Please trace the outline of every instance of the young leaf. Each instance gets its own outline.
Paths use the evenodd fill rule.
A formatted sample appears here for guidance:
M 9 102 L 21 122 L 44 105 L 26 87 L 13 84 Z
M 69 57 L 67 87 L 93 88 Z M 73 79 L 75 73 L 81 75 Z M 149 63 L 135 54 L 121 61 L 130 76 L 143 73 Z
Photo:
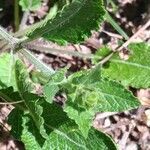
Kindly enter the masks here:
M 149 57 L 150 53 L 150 47 L 148 44 L 144 43 L 134 43 L 136 44 L 131 44 L 129 47 L 130 52 L 128 60 L 121 60 L 117 54 L 112 57 L 108 63 L 103 67 L 102 71 L 102 75 L 105 77 L 106 77 L 119 81 L 121 81 L 122 84 L 126 86 L 131 86 L 137 88 L 146 88 L 150 87 L 150 61 Z
M 10 67 L 11 67 L 11 55 L 7 53 L 4 53 L 0 55 L 0 88 L 3 87 L 8 87 L 13 86 L 14 89 L 16 89 L 15 79 L 14 76 L 15 76 L 14 71 L 14 65 L 13 65 L 12 69 L 13 67 L 12 71 Z M 10 78 L 10 82 L 9 80 Z
M 1 71 L 0 76 L 0 88 L 3 87 L 8 87 L 12 86 L 14 89 L 14 91 L 20 90 L 20 92 L 31 91 L 32 89 L 31 84 L 28 73 L 27 74 L 26 69 L 22 63 L 18 60 L 13 64 L 11 64 L 11 55 L 7 53 L 2 53 L 4 54 L 0 55 L 0 73 Z M 19 80 L 24 80 L 21 82 L 19 82 Z M 19 79 L 18 81 L 17 79 L 17 75 Z M 12 66 L 12 70 L 11 68 Z
M 19 4 L 22 8 L 23 11 L 33 11 L 38 9 L 41 5 L 41 0 L 20 0 L 19 3 Z
M 74 0 L 71 4 L 67 5 L 56 15 L 54 19 L 50 20 L 45 19 L 45 22 L 42 22 L 42 24 L 27 34 L 29 38 L 29 39 L 33 39 L 38 38 L 42 36 L 47 39 L 56 42 L 60 44 L 64 44 L 68 42 L 76 43 L 80 42 L 84 40 L 87 35 L 88 37 L 91 33 L 91 30 L 96 29 L 98 29 L 99 25 L 99 24 L 103 19 L 105 13 L 102 0 Z
M 31 79 L 34 83 L 38 83 L 42 85 L 44 85 L 49 81 L 50 77 L 50 76 L 47 75 L 40 71 L 34 70 L 30 73 Z
M 20 138 L 19 139 L 23 141 L 25 145 L 25 148 L 29 150 L 36 149 L 40 149 L 44 150 L 49 149 L 53 150 L 58 149 L 64 149 L 75 150 L 79 149 L 83 150 L 88 149 L 98 149 L 115 150 L 117 149 L 115 144 L 109 136 L 92 128 L 89 133 L 87 139 L 84 138 L 81 133 L 78 129 L 76 124 L 68 118 L 64 112 L 63 112 L 61 107 L 56 105 L 57 104 L 50 104 L 46 103 L 42 106 L 46 109 L 44 109 L 43 117 L 45 120 L 45 124 L 47 132 L 49 136 L 46 140 L 43 141 L 41 136 L 40 135 L 37 131 L 33 121 L 31 117 L 28 115 L 24 115 L 21 121 L 19 121 L 17 125 L 19 130 L 18 130 L 20 134 L 16 134 L 20 136 Z M 19 113 L 15 113 L 13 112 L 10 117 L 13 118 L 16 114 L 16 118 L 21 119 L 17 116 L 21 114 Z M 17 127 L 13 125 L 12 127 L 13 129 Z
M 94 112 L 99 112 L 97 111 L 104 112 L 114 112 L 119 111 L 119 112 L 136 108 L 140 105 L 137 99 L 127 90 L 120 84 L 114 81 L 108 80 L 104 78 L 101 78 L 100 69 L 101 68 L 97 67 L 89 71 L 79 72 L 74 74 L 70 76 L 68 80 L 69 80 L 66 84 L 62 85 L 67 95 L 67 100 L 65 104 L 64 109 L 68 116 L 75 121 L 83 135 L 86 137 L 91 126 L 91 122 L 92 122 L 94 116 Z
M 60 85 L 62 81 L 66 79 L 65 78 L 66 69 L 61 69 L 63 70 L 58 71 L 54 74 L 52 75 L 50 80 L 49 81 L 44 87 L 44 96 L 46 97 L 46 101 L 50 103 L 52 103 L 54 99 L 54 97 L 57 93 L 59 90 L 59 83 Z
M 33 84 L 30 79 L 29 76 L 29 75 L 26 68 L 23 63 L 19 60 L 17 60 L 15 64 L 15 77 L 17 89 L 19 92 L 22 98 L 23 93 L 28 92 L 32 92 Z

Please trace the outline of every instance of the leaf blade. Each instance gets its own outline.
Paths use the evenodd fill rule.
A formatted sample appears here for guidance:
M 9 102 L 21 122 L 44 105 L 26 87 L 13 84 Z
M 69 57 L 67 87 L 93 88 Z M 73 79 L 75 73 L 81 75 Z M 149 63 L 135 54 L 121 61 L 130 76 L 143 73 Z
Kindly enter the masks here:
M 44 115 L 47 132 L 49 136 L 46 140 L 42 141 L 41 137 L 39 137 L 38 133 L 36 131 L 36 126 L 34 126 L 34 123 L 32 119 L 29 115 L 25 114 L 23 115 L 22 120 L 22 124 L 19 124 L 20 128 L 22 125 L 22 132 L 19 133 L 21 133 L 20 138 L 25 144 L 25 148 L 29 150 L 33 149 L 40 149 L 44 150 L 49 149 L 53 150 L 58 149 L 63 149 L 67 148 L 69 150 L 74 150 L 79 149 L 83 150 L 88 149 L 104 149 L 108 150 L 111 148 L 112 150 L 116 150 L 117 149 L 115 144 L 111 138 L 107 135 L 92 128 L 90 131 L 87 139 L 84 138 L 81 133 L 78 129 L 76 124 L 66 116 L 61 107 L 56 105 L 57 104 L 50 104 L 46 103 L 42 105 L 47 109 L 43 110 L 46 112 L 42 115 Z M 20 115 L 19 113 L 15 113 L 14 116 L 15 118 L 15 115 Z
M 23 11 L 33 11 L 38 9 L 41 5 L 41 0 L 29 0 L 31 1 L 27 0 L 20 0 L 19 3 L 19 4 L 22 8 Z
M 89 32 L 93 29 L 98 29 L 99 24 L 103 19 L 104 13 L 105 13 L 102 0 L 79 0 L 77 1 L 73 1 L 70 5 L 66 6 L 63 10 L 58 13 L 54 19 L 50 21 L 48 20 L 41 24 L 41 27 L 36 28 L 34 31 L 27 33 L 27 36 L 31 39 L 37 38 L 40 36 L 42 36 L 47 39 L 56 42 L 60 44 L 64 44 L 67 42 L 77 43 L 84 40 L 85 36 L 89 36 L 91 33 Z
M 74 120 L 79 127 L 80 130 L 85 137 L 88 135 L 88 132 L 91 127 L 91 123 L 93 119 L 95 111 L 96 112 L 114 112 L 118 111 L 120 112 L 136 108 L 140 105 L 139 101 L 135 98 L 131 92 L 126 89 L 120 84 L 117 82 L 106 79 L 101 77 L 101 71 L 100 73 L 101 68 L 99 66 L 95 68 L 87 71 L 82 71 L 74 74 L 70 76 L 68 80 L 69 80 L 68 83 L 63 85 L 63 87 L 65 91 L 67 96 L 67 100 L 64 107 L 64 111 L 67 113 L 68 117 Z
M 43 108 L 40 106 L 39 101 L 40 101 L 44 100 L 39 96 L 35 94 L 30 93 L 32 89 L 32 84 L 30 80 L 29 75 L 23 63 L 19 60 L 17 60 L 15 66 L 15 74 L 17 89 L 20 95 L 20 96 L 24 101 L 25 105 L 27 108 L 29 112 L 29 113 L 34 121 L 39 131 L 44 138 L 47 138 L 47 135 L 44 126 L 44 120 L 42 116 L 41 116 L 43 112 Z
M 144 43 L 134 43 L 136 44 L 132 44 L 129 46 L 130 52 L 129 59 L 127 60 L 121 60 L 118 55 L 114 55 L 102 70 L 102 76 L 110 78 L 114 80 L 121 81 L 122 84 L 126 86 L 131 86 L 137 88 L 146 88 L 150 87 L 150 82 L 149 78 L 150 70 L 150 63 L 149 59 L 150 51 L 150 47 L 148 44 Z

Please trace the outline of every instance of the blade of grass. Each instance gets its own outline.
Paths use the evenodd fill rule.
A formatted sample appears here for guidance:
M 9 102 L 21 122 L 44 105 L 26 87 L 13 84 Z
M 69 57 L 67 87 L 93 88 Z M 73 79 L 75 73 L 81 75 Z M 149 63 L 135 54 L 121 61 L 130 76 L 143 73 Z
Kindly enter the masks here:
M 121 36 L 125 38 L 125 40 L 127 40 L 129 39 L 129 37 L 123 30 L 115 21 L 106 10 L 106 19 L 114 28 L 120 35 L 123 35 Z

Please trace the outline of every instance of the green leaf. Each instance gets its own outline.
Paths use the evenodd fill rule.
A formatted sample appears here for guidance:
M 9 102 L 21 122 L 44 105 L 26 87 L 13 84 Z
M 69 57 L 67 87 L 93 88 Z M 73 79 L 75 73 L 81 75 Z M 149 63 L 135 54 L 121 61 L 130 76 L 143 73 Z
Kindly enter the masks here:
M 44 138 L 47 138 L 47 136 L 46 132 L 44 128 L 44 120 L 41 115 L 42 115 L 43 109 L 39 104 L 39 102 L 42 102 L 43 100 L 41 97 L 35 94 L 30 93 L 32 88 L 31 87 L 30 85 L 32 85 L 29 79 L 29 76 L 26 69 L 21 61 L 17 60 L 15 66 L 15 71 L 16 83 L 18 91 L 22 100 L 24 100 L 25 105 L 27 108 L 32 118 L 35 123 L 36 126 L 41 134 Z
M 20 60 L 17 60 L 12 66 L 11 62 L 12 64 L 11 60 L 12 61 L 11 55 L 7 53 L 2 53 L 4 54 L 0 55 L 0 73 L 1 71 L 0 76 L 0 88 L 6 88 L 12 86 L 14 89 L 14 91 L 20 90 L 21 93 L 28 91 L 30 91 L 32 90 L 32 86 L 27 70 L 26 72 L 26 67 L 24 66 Z M 18 82 L 21 80 L 22 80 L 22 82 Z
M 42 36 L 47 39 L 56 42 L 60 44 L 65 44 L 68 42 L 77 43 L 83 41 L 87 36 L 91 35 L 91 30 L 93 30 L 98 29 L 99 25 L 99 24 L 103 19 L 103 17 L 105 13 L 102 0 L 74 0 L 71 4 L 67 5 L 51 20 L 47 20 L 47 19 L 39 26 L 27 34 L 27 36 L 31 39 L 33 39 L 38 38 Z
M 66 69 L 61 69 L 63 70 L 58 71 L 54 74 L 51 76 L 51 78 L 48 83 L 44 86 L 44 92 L 43 90 L 44 94 L 45 97 L 47 102 L 52 103 L 54 99 L 54 97 L 57 93 L 59 90 L 59 83 L 60 85 L 62 81 L 63 82 L 66 78 L 65 77 Z
M 19 4 L 22 8 L 23 11 L 33 11 L 38 9 L 41 5 L 41 0 L 20 0 L 19 3 Z
M 22 95 L 23 93 L 28 92 L 32 92 L 33 88 L 32 85 L 33 87 L 33 83 L 31 81 L 29 77 L 29 75 L 27 71 L 27 69 L 24 65 L 20 60 L 17 60 L 15 64 L 15 77 L 17 89 L 19 92 L 22 97 Z
M 122 86 L 121 84 L 114 81 L 110 80 L 104 78 L 99 82 L 91 86 L 91 88 L 95 88 L 95 92 L 96 90 L 98 94 L 99 92 L 99 96 L 96 108 L 99 111 L 104 112 L 108 111 L 113 112 L 120 112 L 128 110 L 134 109 L 140 106 L 140 103 L 137 98 L 133 96 L 133 94 Z
M 88 133 L 92 125 L 92 121 L 94 118 L 95 113 L 91 110 L 92 111 L 88 110 L 82 110 L 80 111 L 81 108 L 75 105 L 74 104 L 74 107 L 72 103 L 71 107 L 68 103 L 66 107 L 65 105 L 64 111 L 66 112 L 70 119 L 75 120 L 76 124 L 77 124 L 79 129 L 85 138 L 89 137 L 88 136 Z
M 10 113 L 8 117 L 8 124 L 12 125 L 11 126 L 11 135 L 13 135 L 16 139 L 21 140 L 21 136 L 23 128 L 21 125 L 22 125 L 22 115 L 24 114 L 23 111 L 17 108 L 14 108 Z
M 22 110 L 26 110 L 26 107 L 23 102 L 21 97 L 20 96 L 18 92 L 14 92 L 13 87 L 8 87 L 10 88 L 5 88 L 0 90 L 0 95 L 1 101 L 5 102 L 8 103 L 6 102 L 10 103 L 14 103 L 14 105 Z
M 29 93 L 32 89 L 31 87 L 32 83 L 30 81 L 29 76 L 26 69 L 21 61 L 17 60 L 14 67 L 13 73 L 12 73 L 14 81 L 9 84 L 6 83 L 6 82 L 8 79 L 9 73 L 8 75 L 9 70 L 6 64 L 8 65 L 9 64 L 8 61 L 11 55 L 6 54 L 2 55 L 2 59 L 0 59 L 1 66 L 3 70 L 2 69 L 1 77 L 0 77 L 2 81 L 0 85 L 4 82 L 4 86 L 6 84 L 5 89 L 1 89 L 0 92 L 0 96 L 4 102 L 17 102 L 24 101 L 24 103 L 18 104 L 15 105 L 22 110 L 27 109 L 29 110 L 30 114 L 35 122 L 41 133 L 45 138 L 46 136 L 44 132 L 43 122 L 44 122 L 42 117 L 41 116 L 43 110 L 42 109 L 37 103 L 40 98 L 39 96 Z M 10 88 L 6 88 L 8 86 L 14 85 L 13 84 L 15 85 L 13 87 L 16 87 L 17 91 L 14 92 L 13 88 L 11 86 Z
M 47 132 L 49 136 L 46 140 L 43 141 L 37 131 L 38 131 L 34 125 L 34 123 L 31 117 L 27 114 L 22 117 L 22 121 L 20 121 L 20 118 L 17 116 L 21 114 L 19 113 L 13 113 L 11 117 L 12 118 L 16 116 L 19 120 L 19 122 L 16 121 L 13 125 L 12 128 L 18 129 L 19 133 L 21 133 L 20 137 L 19 139 L 23 141 L 27 150 L 38 149 L 44 150 L 51 149 L 49 150 L 62 149 L 75 150 L 79 149 L 83 150 L 88 149 L 93 149 L 110 150 L 115 150 L 117 149 L 115 144 L 109 136 L 92 128 L 89 133 L 87 139 L 84 138 L 81 133 L 78 129 L 76 124 L 68 118 L 66 114 L 63 112 L 61 107 L 55 104 L 51 104 L 45 103 L 43 104 L 44 110 L 43 117 L 45 120 L 45 124 Z M 18 123 L 20 124 L 15 124 Z
M 47 138 L 47 136 L 44 126 L 44 120 L 42 116 L 43 111 L 43 107 L 42 106 L 41 107 L 39 103 L 45 100 L 42 99 L 42 98 L 37 95 L 30 93 L 24 93 L 23 96 L 24 101 L 26 106 L 27 107 L 30 114 L 33 120 L 41 135 L 45 138 Z
M 13 69 L 11 71 L 11 55 L 7 53 L 4 53 L 0 55 L 0 88 L 4 88 L 12 86 L 15 88 L 16 88 L 15 80 L 14 75 L 14 67 L 12 66 Z
M 133 96 L 131 92 L 126 89 L 120 84 L 114 81 L 109 80 L 104 78 L 101 78 L 100 68 L 98 65 L 96 68 L 86 71 L 78 72 L 70 76 L 68 80 L 69 80 L 66 84 L 62 85 L 65 91 L 67 96 L 67 100 L 65 104 L 64 109 L 68 116 L 75 121 L 84 136 L 86 137 L 91 126 L 91 122 L 92 122 L 94 116 L 94 112 L 110 112 L 108 111 L 114 112 L 118 111 L 121 112 L 125 110 L 128 110 L 136 108 L 140 105 L 137 99 Z
M 93 58 L 92 61 L 93 64 L 97 64 L 100 60 L 107 56 L 112 52 L 108 47 L 105 46 L 101 48 L 96 51 L 96 53 L 95 53 Z
M 45 74 L 42 72 L 35 70 L 33 70 L 30 75 L 31 76 L 31 80 L 35 83 L 40 83 L 38 84 L 44 85 L 49 81 L 50 77 L 50 75 Z
M 105 77 L 119 81 L 121 81 L 122 84 L 126 86 L 131 86 L 135 88 L 146 88 L 150 87 L 150 61 L 149 57 L 150 53 L 150 47 L 148 44 L 144 43 L 134 43 L 136 44 L 131 44 L 129 47 L 130 52 L 129 59 L 127 60 L 121 60 L 117 54 L 112 57 L 108 63 L 103 67 L 102 71 L 102 75 Z
M 46 141 L 44 146 L 43 149 L 53 149 L 51 150 L 59 149 L 63 149 L 67 148 L 69 150 L 78 150 L 76 149 L 84 150 L 88 149 L 90 150 L 94 149 L 107 150 L 115 150 L 117 149 L 113 141 L 108 136 L 101 132 L 94 130 L 96 129 L 91 129 L 88 135 L 87 139 L 86 139 L 81 135 L 80 131 L 76 128 L 74 124 L 70 124 L 68 121 L 68 124 L 63 125 L 59 130 L 54 130 L 51 134 L 50 138 Z
M 15 108 L 9 115 L 8 118 L 8 122 L 11 126 L 11 133 L 13 137 L 24 142 L 25 148 L 29 150 L 32 148 L 32 149 L 36 149 L 40 150 L 41 149 L 40 144 L 40 143 L 44 141 L 43 140 L 40 135 L 38 130 L 35 125 L 33 121 L 30 122 L 30 127 L 31 125 L 32 129 L 30 128 L 29 130 L 29 124 L 26 124 L 30 121 L 28 120 L 32 120 L 30 116 L 29 115 L 25 115 L 24 112 Z M 38 139 L 36 139 L 36 134 L 37 136 Z M 32 133 L 33 131 L 33 135 Z

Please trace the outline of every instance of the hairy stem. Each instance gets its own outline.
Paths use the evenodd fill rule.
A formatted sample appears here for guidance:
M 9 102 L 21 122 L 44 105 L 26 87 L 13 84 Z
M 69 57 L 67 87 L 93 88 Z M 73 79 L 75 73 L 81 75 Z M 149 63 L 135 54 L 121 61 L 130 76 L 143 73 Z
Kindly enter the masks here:
M 41 52 L 48 53 L 56 55 L 61 54 L 65 54 L 77 57 L 85 58 L 90 59 L 96 57 L 94 55 L 90 54 L 86 54 L 75 51 L 67 50 L 63 50 L 59 49 L 51 48 L 47 46 L 42 46 L 31 44 L 33 45 L 30 45 L 28 46 L 35 50 L 37 50 Z
M 31 52 L 26 49 L 23 49 L 19 51 L 22 55 L 23 53 L 23 56 L 27 58 L 31 63 L 35 65 L 35 67 L 44 73 L 48 75 L 51 75 L 55 73 L 55 71 L 40 60 L 35 57 Z
M 15 46 L 13 45 L 19 41 L 19 40 L 15 38 L 6 31 L 5 30 L 4 28 L 0 26 L 0 36 L 6 40 L 10 45 Z

